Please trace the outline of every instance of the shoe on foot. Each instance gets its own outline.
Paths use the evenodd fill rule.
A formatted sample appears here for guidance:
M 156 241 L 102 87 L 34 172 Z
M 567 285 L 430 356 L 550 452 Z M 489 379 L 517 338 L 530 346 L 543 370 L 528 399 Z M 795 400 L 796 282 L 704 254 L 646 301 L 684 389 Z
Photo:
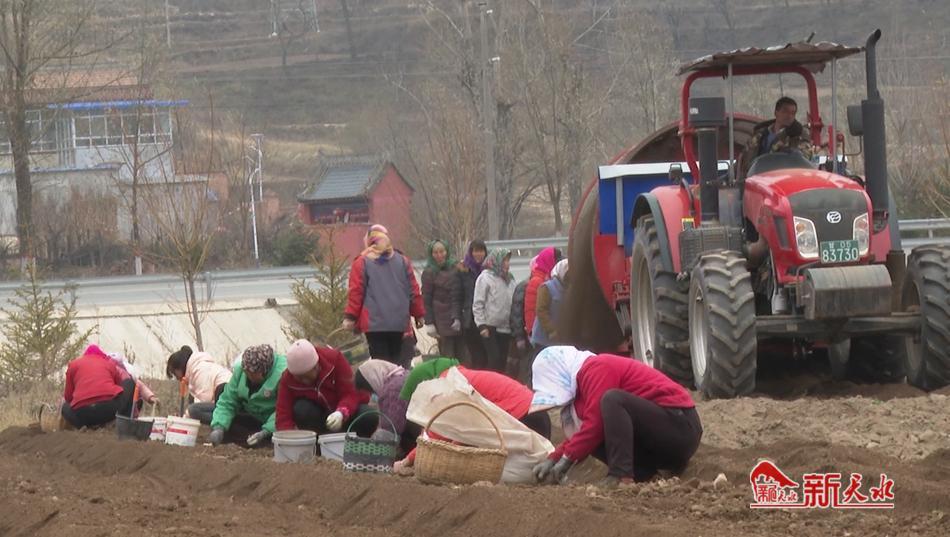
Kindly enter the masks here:
M 632 477 L 621 477 L 610 475 L 608 475 L 597 484 L 598 488 L 609 490 L 618 489 L 616 488 L 632 486 L 635 482 Z

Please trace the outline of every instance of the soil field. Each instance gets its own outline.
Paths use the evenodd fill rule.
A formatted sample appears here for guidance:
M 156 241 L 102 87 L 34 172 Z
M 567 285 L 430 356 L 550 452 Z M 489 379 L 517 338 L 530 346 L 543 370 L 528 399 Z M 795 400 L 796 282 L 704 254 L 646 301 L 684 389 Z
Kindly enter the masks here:
M 588 464 L 572 472 L 576 484 L 558 487 L 473 486 L 443 487 L 420 484 L 409 478 L 347 474 L 337 464 L 323 461 L 310 465 L 279 465 L 269 461 L 269 450 L 245 451 L 232 446 L 185 448 L 149 443 L 118 442 L 111 431 L 42 433 L 34 428 L 10 428 L 0 434 L 0 536 L 106 536 L 110 535 L 239 536 L 297 535 L 320 536 L 613 536 L 757 536 L 772 535 L 829 536 L 950 536 L 950 399 L 946 391 L 928 395 L 903 386 L 818 385 L 800 385 L 787 395 L 698 403 L 705 430 L 702 447 L 683 476 L 606 492 L 584 483 L 601 477 L 602 466 Z M 882 472 L 894 480 L 895 508 L 887 511 L 753 510 L 749 472 L 760 458 L 769 458 L 797 482 L 807 472 L 861 473 L 866 494 Z M 720 472 L 729 482 L 712 485 Z

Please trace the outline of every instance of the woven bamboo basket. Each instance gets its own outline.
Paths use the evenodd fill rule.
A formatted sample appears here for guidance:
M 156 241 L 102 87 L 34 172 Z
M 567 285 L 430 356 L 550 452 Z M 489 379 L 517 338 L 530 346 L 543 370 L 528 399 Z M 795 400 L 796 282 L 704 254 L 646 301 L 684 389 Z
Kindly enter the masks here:
M 495 423 L 482 409 L 471 403 L 463 401 L 451 404 L 436 413 L 429 421 L 426 427 L 427 433 L 435 420 L 448 410 L 461 406 L 469 406 L 482 414 L 495 430 L 501 448 L 485 448 L 466 446 L 420 436 L 417 442 L 415 466 L 415 475 L 422 482 L 437 484 L 470 484 L 482 481 L 498 483 L 501 479 L 508 454 L 503 436 Z

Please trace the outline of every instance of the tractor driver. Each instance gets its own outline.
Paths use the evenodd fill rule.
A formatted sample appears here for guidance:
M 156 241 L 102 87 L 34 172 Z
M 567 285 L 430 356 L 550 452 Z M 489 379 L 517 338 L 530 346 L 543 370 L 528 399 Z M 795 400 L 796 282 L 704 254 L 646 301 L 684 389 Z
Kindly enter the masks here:
M 744 166 L 746 173 L 754 158 L 769 153 L 797 151 L 806 159 L 811 160 L 814 151 L 813 147 L 804 131 L 802 124 L 796 120 L 797 104 L 795 100 L 785 95 L 776 101 L 773 119 L 757 124 L 744 152 Z

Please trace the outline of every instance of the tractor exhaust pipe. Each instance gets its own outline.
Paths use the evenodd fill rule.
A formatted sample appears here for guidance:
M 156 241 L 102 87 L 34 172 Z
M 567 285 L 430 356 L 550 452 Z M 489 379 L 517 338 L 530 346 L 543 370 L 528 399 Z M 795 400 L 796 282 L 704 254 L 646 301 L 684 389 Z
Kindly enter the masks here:
M 867 99 L 862 101 L 861 106 L 864 133 L 865 155 L 865 173 L 868 194 L 871 200 L 873 213 L 873 225 L 876 232 L 882 230 L 888 224 L 889 204 L 884 103 L 879 92 L 877 82 L 876 55 L 876 45 L 882 35 L 879 28 L 867 38 L 866 49 Z
M 718 140 L 718 130 L 711 128 L 705 128 L 697 130 L 698 154 L 700 178 L 701 224 L 703 225 L 719 221 L 718 160 L 717 156 Z

